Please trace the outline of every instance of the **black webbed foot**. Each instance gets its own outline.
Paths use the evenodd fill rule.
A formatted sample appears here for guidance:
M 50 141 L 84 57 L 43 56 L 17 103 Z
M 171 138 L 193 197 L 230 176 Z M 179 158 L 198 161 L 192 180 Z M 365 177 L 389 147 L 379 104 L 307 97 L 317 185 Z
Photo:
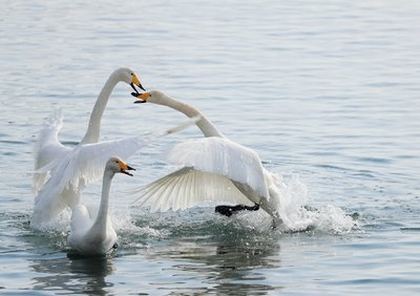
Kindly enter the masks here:
M 236 213 L 240 211 L 246 210 L 251 211 L 255 211 L 259 210 L 260 205 L 256 204 L 253 206 L 247 206 L 243 205 L 229 206 L 224 205 L 218 206 L 215 207 L 215 212 L 226 216 L 229 217 Z

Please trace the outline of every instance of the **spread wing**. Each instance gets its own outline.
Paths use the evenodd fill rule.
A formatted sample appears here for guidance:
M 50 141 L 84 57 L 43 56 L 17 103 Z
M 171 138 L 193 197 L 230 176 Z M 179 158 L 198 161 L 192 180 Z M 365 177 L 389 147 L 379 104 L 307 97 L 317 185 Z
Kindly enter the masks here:
M 264 170 L 262 166 L 261 161 L 257 153 L 250 149 L 225 138 L 215 137 L 187 141 L 176 145 L 169 155 L 169 161 L 175 164 L 194 168 L 201 171 L 217 174 L 239 183 L 247 185 L 260 195 L 268 198 L 268 193 L 264 175 Z
M 251 201 L 241 193 L 229 179 L 223 176 L 206 172 L 199 171 L 189 167 L 185 167 L 151 183 L 137 191 L 135 195 L 141 195 L 136 202 L 139 206 L 148 207 L 153 211 L 181 210 L 200 205 L 206 205 L 219 204 L 223 202 L 227 204 L 237 204 L 254 205 Z
M 169 161 L 185 167 L 160 179 L 140 189 L 136 193 L 138 197 L 135 203 L 145 207 L 150 207 L 152 211 L 158 210 L 162 211 L 183 209 L 202 204 L 226 202 L 226 203 L 251 205 L 250 196 L 257 203 L 260 195 L 268 198 L 268 194 L 261 162 L 257 154 L 252 150 L 224 138 L 213 137 L 189 141 L 176 145 L 169 155 Z
M 46 207 L 51 212 L 58 212 L 58 208 L 67 205 L 74 205 L 77 201 L 78 197 L 78 193 L 84 185 L 96 181 L 102 177 L 106 163 L 111 157 L 116 156 L 126 159 L 150 142 L 162 136 L 168 135 L 182 130 L 195 123 L 200 118 L 193 118 L 173 128 L 166 130 L 162 133 L 158 133 L 144 140 L 137 137 L 131 137 L 126 139 L 87 144 L 80 144 L 61 158 L 55 160 L 38 170 L 37 173 L 45 173 L 50 172 L 51 176 L 43 188 L 35 198 L 35 212 L 45 212 Z
M 36 196 L 32 219 L 31 223 L 33 227 L 41 229 L 43 225 L 49 221 L 59 213 L 67 206 L 73 207 L 78 204 L 80 196 L 80 191 L 86 184 L 94 181 L 102 177 L 107 160 L 111 157 L 117 155 L 123 158 L 127 158 L 142 147 L 142 142 L 136 138 L 123 139 L 123 140 L 81 145 L 78 146 L 62 158 L 51 163 L 41 169 L 48 171 L 50 170 L 51 176 Z
M 114 141 L 109 141 L 98 143 L 80 145 L 67 154 L 62 158 L 54 161 L 37 171 L 40 172 L 51 171 L 51 176 L 43 188 L 35 198 L 36 205 L 41 200 L 47 198 L 56 198 L 56 194 L 51 193 L 60 193 L 66 188 L 70 187 L 74 188 L 78 188 L 86 184 L 96 181 L 102 177 L 106 163 L 110 157 L 117 156 L 126 159 L 132 155 L 138 150 L 144 146 L 144 142 L 137 137 L 133 137 Z
M 58 139 L 58 135 L 62 127 L 62 123 L 63 119 L 60 111 L 58 110 L 46 119 L 40 132 L 34 149 L 34 169 L 37 170 L 42 167 L 55 160 L 63 157 L 67 153 L 72 150 L 71 149 L 62 145 Z M 47 176 L 47 172 L 41 173 L 36 172 L 33 176 L 33 182 L 32 187 L 34 192 L 37 193 L 44 184 L 45 184 Z

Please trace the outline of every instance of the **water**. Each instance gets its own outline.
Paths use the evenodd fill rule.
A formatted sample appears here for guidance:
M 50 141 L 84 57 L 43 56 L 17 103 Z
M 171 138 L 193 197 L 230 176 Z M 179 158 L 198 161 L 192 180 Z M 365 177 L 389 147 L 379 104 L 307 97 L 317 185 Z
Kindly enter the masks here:
M 86 3 L 82 1 L 4 2 L 0 14 L 0 101 L 1 107 L 0 144 L 0 294 L 31 295 L 73 294 L 120 295 L 140 294 L 163 295 L 217 294 L 224 295 L 277 295 L 281 293 L 310 295 L 379 294 L 418 294 L 420 290 L 419 220 L 420 124 L 420 38 L 420 4 L 416 1 L 268 1 L 253 3 L 233 0 L 224 2 L 160 1 L 115 3 L 111 1 Z M 33 197 L 31 193 L 32 147 L 43 119 L 57 107 L 63 108 L 65 123 L 60 139 L 72 146 L 83 136 L 88 116 L 97 95 L 109 73 L 121 66 L 128 66 L 138 71 L 146 88 L 158 88 L 201 109 L 231 139 L 257 150 L 267 168 L 285 180 L 289 212 L 309 225 L 304 232 L 272 232 L 266 217 L 259 213 L 243 214 L 233 219 L 216 216 L 209 207 L 177 213 L 153 214 L 128 207 L 132 197 L 120 193 L 155 179 L 172 170 L 164 162 L 162 154 L 179 141 L 200 135 L 192 129 L 149 147 L 128 161 L 138 169 L 134 178 L 119 176 L 114 181 L 111 199 L 114 220 L 120 239 L 120 248 L 107 258 L 81 258 L 69 255 L 66 243 L 67 228 L 66 217 L 53 233 L 34 232 L 29 226 Z M 147 104 L 133 105 L 126 85 L 118 85 L 104 116 L 102 139 L 113 139 L 171 125 L 184 117 L 162 107 Z M 86 188 L 84 199 L 94 205 L 98 202 L 99 184 Z M 297 212 L 301 203 L 308 207 L 303 214 Z

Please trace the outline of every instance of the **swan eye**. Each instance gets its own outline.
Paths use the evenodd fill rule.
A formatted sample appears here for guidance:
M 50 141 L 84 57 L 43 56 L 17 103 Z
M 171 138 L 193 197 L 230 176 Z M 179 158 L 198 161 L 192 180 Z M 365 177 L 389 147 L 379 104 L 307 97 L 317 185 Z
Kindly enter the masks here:
M 130 73 L 131 76 L 135 75 L 133 74 L 135 73 Z

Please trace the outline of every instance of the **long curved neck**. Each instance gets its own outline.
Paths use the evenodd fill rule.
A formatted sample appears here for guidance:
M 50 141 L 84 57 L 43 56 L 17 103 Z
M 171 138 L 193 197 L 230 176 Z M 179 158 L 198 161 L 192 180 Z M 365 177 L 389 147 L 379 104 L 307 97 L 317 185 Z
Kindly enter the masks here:
M 162 99 L 158 104 L 164 105 L 183 113 L 188 117 L 191 118 L 196 116 L 200 116 L 201 118 L 196 124 L 200 130 L 201 130 L 205 137 L 224 137 L 222 133 L 218 130 L 214 124 L 203 115 L 199 110 L 192 106 L 165 95 Z
M 102 190 L 102 194 L 101 198 L 100 205 L 96 219 L 94 223 L 93 224 L 91 229 L 95 231 L 96 234 L 101 233 L 105 234 L 106 233 L 108 218 L 109 196 L 110 188 L 112 179 L 114 175 L 114 173 L 110 171 L 106 170 L 105 170 L 103 178 Z
M 106 82 L 101 91 L 97 99 L 92 111 L 89 122 L 87 131 L 81 142 L 83 144 L 91 143 L 95 143 L 99 141 L 101 121 L 102 117 L 110 96 L 116 84 L 121 80 L 118 74 L 118 70 L 112 73 Z

